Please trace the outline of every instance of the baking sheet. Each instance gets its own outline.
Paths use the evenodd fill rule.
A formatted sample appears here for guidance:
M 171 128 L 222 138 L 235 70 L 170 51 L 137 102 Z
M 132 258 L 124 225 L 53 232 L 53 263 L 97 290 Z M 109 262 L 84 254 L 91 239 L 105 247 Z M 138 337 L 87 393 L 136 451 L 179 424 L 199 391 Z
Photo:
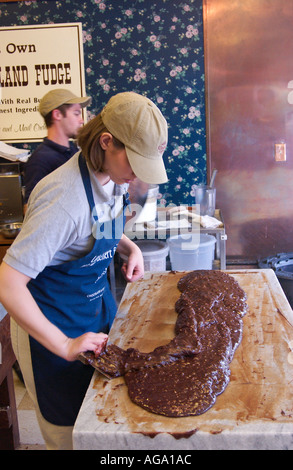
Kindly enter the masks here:
M 162 449 L 247 448 L 287 448 L 293 445 L 293 365 L 288 362 L 289 343 L 293 338 L 293 313 L 273 270 L 226 271 L 234 277 L 247 294 L 249 310 L 244 318 L 243 338 L 230 366 L 231 372 L 230 382 L 225 391 L 218 397 L 214 406 L 202 415 L 193 417 L 171 418 L 153 414 L 132 403 L 129 398 L 127 388 L 122 377 L 108 381 L 98 373 L 95 373 L 74 428 L 74 441 L 76 449 Z M 127 286 L 108 340 L 123 348 L 134 347 L 144 352 L 150 351 L 159 345 L 166 344 L 174 337 L 174 326 L 177 316 L 174 305 L 180 295 L 176 284 L 184 272 L 167 272 L 163 273 L 147 273 L 144 279 Z

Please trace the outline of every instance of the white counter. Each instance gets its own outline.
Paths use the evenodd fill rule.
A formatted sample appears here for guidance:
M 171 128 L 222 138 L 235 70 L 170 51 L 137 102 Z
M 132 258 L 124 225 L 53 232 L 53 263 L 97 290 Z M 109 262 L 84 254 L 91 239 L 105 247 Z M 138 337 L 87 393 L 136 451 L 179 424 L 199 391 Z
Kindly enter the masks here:
M 244 316 L 243 338 L 231 364 L 231 374 L 229 386 L 217 399 L 213 407 L 201 416 L 178 418 L 170 418 L 153 414 L 144 410 L 130 401 L 123 377 L 109 380 L 95 372 L 75 425 L 73 435 L 75 449 L 125 450 L 148 449 L 152 450 L 237 449 L 293 449 L 293 365 L 288 362 L 289 347 L 288 342 L 293 339 L 293 313 L 273 270 L 227 271 L 235 277 L 248 296 L 249 312 Z M 110 336 L 110 341 L 124 348 L 136 347 L 142 351 L 151 351 L 155 347 L 168 342 L 174 335 L 173 330 L 176 319 L 174 305 L 179 296 L 176 286 L 181 273 L 148 273 L 143 281 L 128 285 L 120 305 Z

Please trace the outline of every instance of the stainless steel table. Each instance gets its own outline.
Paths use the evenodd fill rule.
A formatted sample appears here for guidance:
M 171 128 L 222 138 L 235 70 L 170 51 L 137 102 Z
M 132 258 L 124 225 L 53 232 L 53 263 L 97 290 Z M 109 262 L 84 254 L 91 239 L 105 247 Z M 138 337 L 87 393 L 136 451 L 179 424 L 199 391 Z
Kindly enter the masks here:
M 220 210 L 216 209 L 214 216 L 221 224 L 218 228 L 205 228 L 198 224 L 193 224 L 188 228 L 186 227 L 169 229 L 163 227 L 158 224 L 158 221 L 163 219 L 170 220 L 170 216 L 168 216 L 168 208 L 158 208 L 157 210 L 157 220 L 150 223 L 131 223 L 127 222 L 125 228 L 125 235 L 132 239 L 155 239 L 166 240 L 169 236 L 185 233 L 194 233 L 199 232 L 205 234 L 210 234 L 216 236 L 216 242 L 214 266 L 215 269 L 226 269 L 226 242 L 227 238 L 224 221 Z

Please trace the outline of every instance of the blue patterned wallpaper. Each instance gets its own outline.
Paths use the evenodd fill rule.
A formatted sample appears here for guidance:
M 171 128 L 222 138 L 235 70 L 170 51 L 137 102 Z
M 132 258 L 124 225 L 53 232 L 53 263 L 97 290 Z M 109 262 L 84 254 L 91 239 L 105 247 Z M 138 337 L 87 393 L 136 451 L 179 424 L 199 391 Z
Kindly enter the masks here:
M 28 1 L 0 3 L 0 21 L 2 26 L 76 22 L 82 22 L 83 33 L 86 93 L 93 98 L 92 106 L 88 108 L 89 118 L 97 114 L 112 95 L 122 91 L 134 91 L 146 95 L 156 103 L 168 121 L 169 127 L 169 140 L 167 149 L 164 155 L 169 180 L 167 184 L 160 186 L 160 204 L 194 204 L 192 185 L 206 181 L 206 145 L 205 106 L 202 0 L 158 0 L 154 2 L 147 0 L 89 0 L 85 1 L 69 0 L 55 1 Z M 35 144 L 31 144 L 30 149 L 34 148 Z

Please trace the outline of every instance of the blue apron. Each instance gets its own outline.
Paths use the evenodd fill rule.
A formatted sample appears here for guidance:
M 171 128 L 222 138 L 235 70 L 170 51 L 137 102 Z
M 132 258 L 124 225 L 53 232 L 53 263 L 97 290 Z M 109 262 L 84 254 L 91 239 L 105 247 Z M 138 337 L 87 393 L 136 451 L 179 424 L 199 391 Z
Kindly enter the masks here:
M 29 281 L 28 287 L 35 300 L 45 316 L 65 334 L 69 337 L 74 338 L 91 331 L 108 333 L 117 311 L 117 307 L 111 292 L 107 277 L 107 269 L 115 253 L 116 248 L 121 238 L 125 219 L 124 214 L 128 200 L 124 195 L 123 210 L 120 215 L 120 221 L 112 220 L 112 228 L 113 238 L 96 238 L 92 250 L 82 258 L 64 263 L 60 265 L 46 267 L 36 278 Z M 72 426 L 75 421 L 93 373 L 93 369 L 79 361 L 69 362 L 50 352 L 34 339 L 29 336 L 36 391 L 40 410 L 44 418 L 52 424 L 63 426 Z M 98 219 L 94 209 L 94 201 L 89 174 L 85 160 L 80 153 L 79 158 L 79 165 L 89 205 L 94 221 L 98 225 Z M 117 225 L 121 230 L 117 235 Z M 100 226 L 100 234 L 104 232 Z

